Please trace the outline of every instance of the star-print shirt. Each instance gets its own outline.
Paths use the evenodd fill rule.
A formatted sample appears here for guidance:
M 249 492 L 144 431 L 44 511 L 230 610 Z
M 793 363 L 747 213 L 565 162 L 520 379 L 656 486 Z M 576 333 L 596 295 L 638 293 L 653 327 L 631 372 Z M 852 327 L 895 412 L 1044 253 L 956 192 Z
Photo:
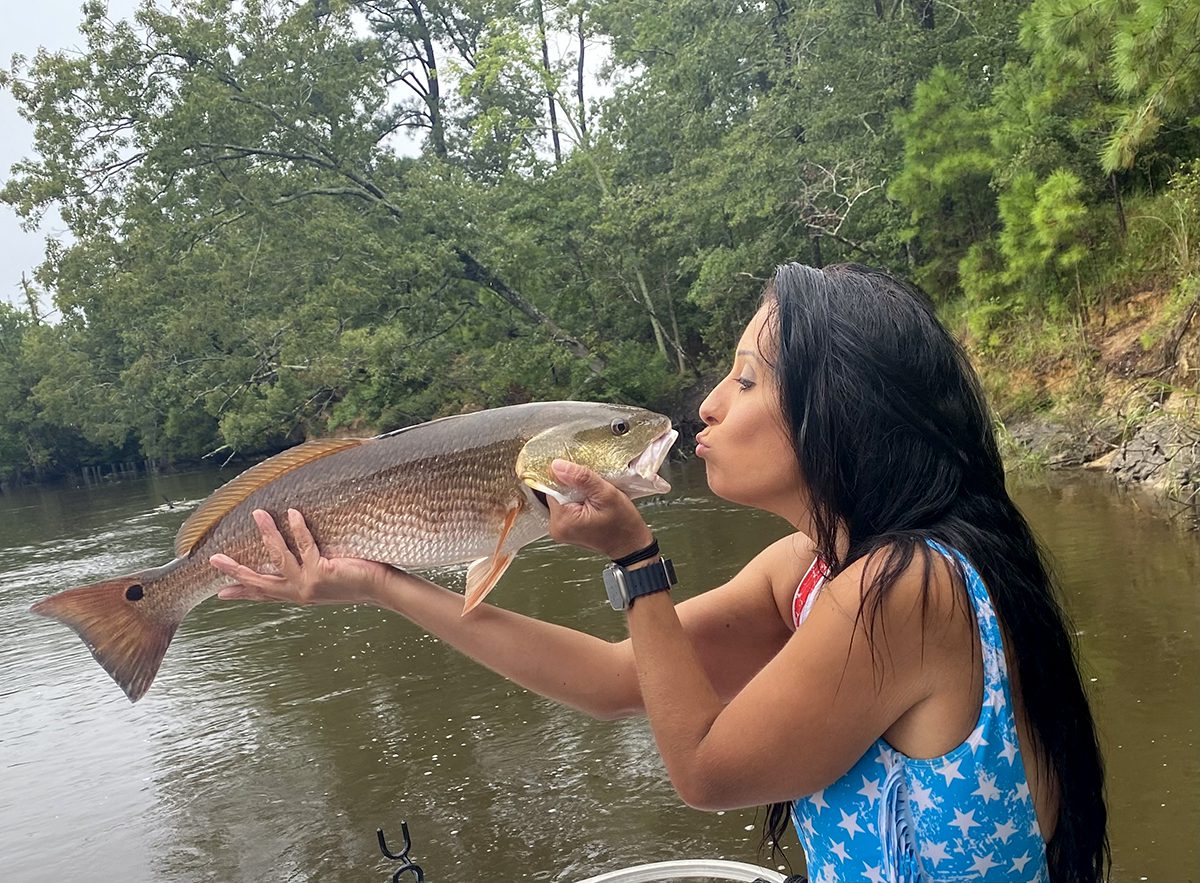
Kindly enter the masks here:
M 1022 763 L 999 624 L 983 581 L 964 556 L 929 540 L 930 548 L 961 563 L 980 632 L 984 675 L 984 697 L 977 723 L 967 740 L 940 758 L 917 759 L 906 756 L 880 738 L 844 776 L 823 790 L 793 801 L 792 818 L 805 852 L 809 876 L 813 883 L 903 881 L 1048 881 L 1045 847 Z M 794 622 L 799 629 L 826 578 L 825 564 L 818 559 L 798 587 L 793 607 Z

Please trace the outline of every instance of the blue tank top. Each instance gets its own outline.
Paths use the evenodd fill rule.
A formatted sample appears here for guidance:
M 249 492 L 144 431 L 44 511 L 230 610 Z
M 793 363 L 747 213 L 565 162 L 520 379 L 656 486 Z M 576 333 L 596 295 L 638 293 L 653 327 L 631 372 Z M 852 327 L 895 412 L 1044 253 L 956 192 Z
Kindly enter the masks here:
M 1049 881 L 1046 854 L 1020 752 L 1000 627 L 986 589 L 978 573 L 962 554 L 929 540 L 930 548 L 961 563 L 980 632 L 984 678 L 984 697 L 975 728 L 964 742 L 940 758 L 910 759 L 880 738 L 845 775 L 823 790 L 793 801 L 792 819 L 805 852 L 809 877 L 813 883 L 844 881 L 898 881 Z M 797 628 L 807 615 L 824 579 L 824 564 L 818 560 L 799 588 L 793 610 Z

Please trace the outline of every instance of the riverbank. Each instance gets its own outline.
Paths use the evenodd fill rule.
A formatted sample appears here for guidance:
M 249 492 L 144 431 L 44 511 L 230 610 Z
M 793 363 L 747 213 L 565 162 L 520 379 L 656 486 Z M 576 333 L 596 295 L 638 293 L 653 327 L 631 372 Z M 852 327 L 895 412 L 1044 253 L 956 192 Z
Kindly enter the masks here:
M 1017 469 L 1087 468 L 1109 475 L 1118 481 L 1150 492 L 1174 512 L 1200 510 L 1200 285 L 1179 284 L 1168 290 L 1152 286 L 1091 315 L 1090 320 L 1058 324 L 1032 320 L 1009 328 L 1001 338 L 986 341 L 967 335 L 968 344 L 1001 423 L 1006 460 Z

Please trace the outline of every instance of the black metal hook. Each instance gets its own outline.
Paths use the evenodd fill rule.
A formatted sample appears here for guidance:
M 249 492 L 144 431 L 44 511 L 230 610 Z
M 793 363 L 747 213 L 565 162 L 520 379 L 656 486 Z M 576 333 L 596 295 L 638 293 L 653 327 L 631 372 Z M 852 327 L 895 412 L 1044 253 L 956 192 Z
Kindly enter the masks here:
M 388 848 L 382 828 L 377 829 L 377 834 L 379 846 L 383 855 L 390 860 L 404 862 L 392 875 L 392 883 L 397 883 L 402 875 L 410 871 L 414 874 L 416 883 L 423 883 L 424 877 L 421 867 L 410 860 L 408 855 L 411 848 L 411 840 L 408 826 L 406 821 L 401 821 L 401 826 L 404 846 L 399 854 L 392 853 Z

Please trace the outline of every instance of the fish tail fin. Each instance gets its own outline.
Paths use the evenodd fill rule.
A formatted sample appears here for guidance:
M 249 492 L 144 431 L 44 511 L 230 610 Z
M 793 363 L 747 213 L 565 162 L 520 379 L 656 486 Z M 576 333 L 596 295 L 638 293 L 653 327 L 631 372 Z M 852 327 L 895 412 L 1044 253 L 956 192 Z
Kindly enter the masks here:
M 66 590 L 35 603 L 30 609 L 33 613 L 54 619 L 70 627 L 81 637 L 96 659 L 134 703 L 141 698 L 152 683 L 171 640 L 186 611 L 177 612 L 148 602 L 146 591 L 150 578 L 159 576 L 154 572 L 141 572 Z

